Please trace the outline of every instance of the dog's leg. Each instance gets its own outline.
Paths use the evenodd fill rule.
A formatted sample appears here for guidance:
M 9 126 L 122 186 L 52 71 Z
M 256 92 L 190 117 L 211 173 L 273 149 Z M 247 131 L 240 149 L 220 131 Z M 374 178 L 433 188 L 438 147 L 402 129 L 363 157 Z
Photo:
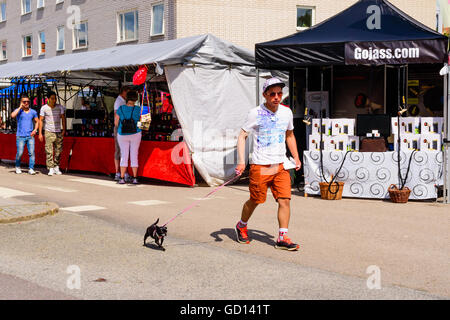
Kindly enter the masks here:
M 146 238 L 148 237 L 144 236 L 143 246 L 145 246 L 146 242 L 145 244 L 146 241 Z
M 157 238 L 157 240 L 155 242 L 157 243 L 158 247 L 164 251 L 165 251 L 165 249 L 162 245 L 164 238 Z

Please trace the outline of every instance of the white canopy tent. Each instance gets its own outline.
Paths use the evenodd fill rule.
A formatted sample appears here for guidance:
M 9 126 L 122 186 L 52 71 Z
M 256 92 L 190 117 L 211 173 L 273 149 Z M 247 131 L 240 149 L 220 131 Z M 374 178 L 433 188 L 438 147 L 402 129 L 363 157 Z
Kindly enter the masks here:
M 172 96 L 173 104 L 182 127 L 184 139 L 190 149 L 195 166 L 205 180 L 210 185 L 217 185 L 233 175 L 237 157 L 236 152 L 237 137 L 249 109 L 256 105 L 256 72 L 253 52 L 222 40 L 209 34 L 187 38 L 136 45 L 126 45 L 95 51 L 63 55 L 47 59 L 9 63 L 0 66 L 0 78 L 7 78 L 41 76 L 62 78 L 66 81 L 73 81 L 84 76 L 90 79 L 98 77 L 102 82 L 120 79 L 123 70 L 133 71 L 142 65 L 152 65 L 157 74 L 165 74 Z M 177 161 L 175 154 L 173 161 Z

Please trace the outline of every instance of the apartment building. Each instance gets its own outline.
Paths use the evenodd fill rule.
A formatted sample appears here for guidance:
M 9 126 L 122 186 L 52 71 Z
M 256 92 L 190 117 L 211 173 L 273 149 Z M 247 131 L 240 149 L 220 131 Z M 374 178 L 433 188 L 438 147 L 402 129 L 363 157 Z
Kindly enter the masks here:
M 210 33 L 253 51 L 255 43 L 271 40 L 304 30 L 336 14 L 359 0 L 174 0 L 0 0 L 0 63 L 43 59 L 65 54 L 101 49 L 126 44 L 136 44 L 180 38 L 206 33 Z M 430 28 L 436 29 L 436 2 L 431 0 L 390 0 L 393 4 Z

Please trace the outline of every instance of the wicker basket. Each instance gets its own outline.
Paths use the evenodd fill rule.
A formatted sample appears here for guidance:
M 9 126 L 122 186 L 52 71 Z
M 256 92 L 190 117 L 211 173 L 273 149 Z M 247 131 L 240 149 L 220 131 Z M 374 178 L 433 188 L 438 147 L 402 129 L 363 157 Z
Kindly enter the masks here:
M 333 182 L 330 188 L 330 184 L 325 182 L 321 182 L 319 183 L 320 187 L 321 198 L 327 200 L 341 200 L 344 186 L 344 182 Z
M 404 187 L 404 188 L 400 190 L 396 185 L 392 184 L 391 184 L 388 190 L 391 201 L 395 203 L 407 203 L 408 201 L 411 190 L 407 187 Z

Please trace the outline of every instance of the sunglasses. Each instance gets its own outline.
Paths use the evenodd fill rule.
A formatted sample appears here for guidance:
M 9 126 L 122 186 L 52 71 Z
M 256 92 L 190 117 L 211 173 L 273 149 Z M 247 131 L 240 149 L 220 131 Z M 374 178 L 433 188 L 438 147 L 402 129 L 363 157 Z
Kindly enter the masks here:
M 29 102 L 31 101 L 22 101 L 22 103 L 27 104 L 31 103 Z
M 268 95 L 273 98 L 274 97 L 277 95 L 278 97 L 282 97 L 283 93 L 284 92 L 272 92 Z

